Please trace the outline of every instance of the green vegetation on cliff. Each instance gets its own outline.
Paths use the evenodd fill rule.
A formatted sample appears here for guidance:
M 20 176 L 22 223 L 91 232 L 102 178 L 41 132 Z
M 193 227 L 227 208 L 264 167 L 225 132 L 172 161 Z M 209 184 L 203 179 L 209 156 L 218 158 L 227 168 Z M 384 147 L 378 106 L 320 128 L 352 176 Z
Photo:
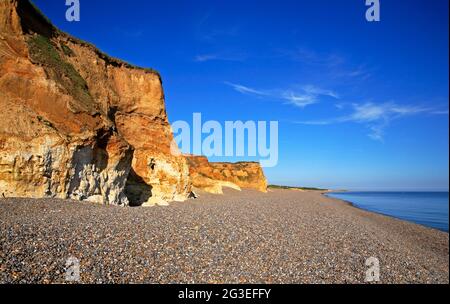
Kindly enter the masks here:
M 107 64 L 115 66 L 121 66 L 132 69 L 142 70 L 148 73 L 152 73 L 156 75 L 161 79 L 160 73 L 157 71 L 151 68 L 140 67 L 129 63 L 120 59 L 115 58 L 104 53 L 91 43 L 82 40 L 74 37 L 56 28 L 40 9 L 30 0 L 25 0 L 20 2 L 21 6 L 23 21 L 27 33 L 36 33 L 48 37 L 53 37 L 58 36 L 66 38 L 74 43 L 90 47 L 96 52 L 98 56 L 104 60 Z M 65 55 L 68 56 L 72 56 L 71 49 L 64 45 L 60 45 Z
M 93 107 L 94 103 L 92 97 L 89 92 L 87 84 L 84 79 L 73 66 L 62 58 L 52 41 L 48 38 L 39 34 L 35 34 L 27 39 L 31 60 L 36 63 L 44 67 L 49 76 L 63 87 L 69 95 L 73 96 L 76 100 L 80 102 L 83 108 L 78 110 L 90 111 L 95 110 Z M 63 53 L 70 52 L 68 46 L 67 49 L 63 48 Z
M 269 185 L 268 188 L 271 189 L 277 189 L 294 190 L 317 191 L 328 191 L 328 189 L 315 188 L 311 187 L 293 187 L 289 186 L 273 185 Z

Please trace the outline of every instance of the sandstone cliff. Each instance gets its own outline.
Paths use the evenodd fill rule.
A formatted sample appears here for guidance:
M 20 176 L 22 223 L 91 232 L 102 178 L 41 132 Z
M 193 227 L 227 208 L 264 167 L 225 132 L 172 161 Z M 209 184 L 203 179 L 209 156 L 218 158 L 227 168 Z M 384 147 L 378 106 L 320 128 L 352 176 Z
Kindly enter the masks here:
M 147 205 L 162 204 L 166 201 L 183 201 L 190 195 L 192 185 L 220 194 L 223 186 L 238 188 L 253 188 L 265 192 L 267 184 L 261 168 L 257 163 L 219 164 L 208 163 L 207 159 L 186 157 L 180 153 L 173 140 L 173 135 L 167 116 L 161 79 L 158 73 L 150 69 L 139 68 L 106 55 L 93 46 L 58 30 L 27 0 L 0 0 L 0 195 L 11 197 L 45 197 L 68 198 L 106 204 L 123 205 Z
M 190 173 L 192 185 L 195 187 L 211 193 L 222 193 L 222 187 L 229 187 L 237 189 L 242 188 L 254 189 L 259 191 L 266 192 L 267 190 L 267 181 L 264 175 L 264 173 L 259 163 L 251 162 L 225 163 L 217 163 L 209 162 L 206 157 L 201 156 L 185 155 L 189 163 Z
M 113 204 L 126 205 L 130 202 L 139 205 L 150 199 L 179 200 L 186 198 L 189 191 L 188 165 L 185 158 L 171 154 L 172 134 L 165 109 L 164 96 L 160 76 L 154 71 L 137 68 L 107 56 L 91 45 L 76 39 L 54 28 L 40 12 L 27 0 L 1 0 L 0 5 L 0 112 L 0 192 L 8 196 L 73 198 Z

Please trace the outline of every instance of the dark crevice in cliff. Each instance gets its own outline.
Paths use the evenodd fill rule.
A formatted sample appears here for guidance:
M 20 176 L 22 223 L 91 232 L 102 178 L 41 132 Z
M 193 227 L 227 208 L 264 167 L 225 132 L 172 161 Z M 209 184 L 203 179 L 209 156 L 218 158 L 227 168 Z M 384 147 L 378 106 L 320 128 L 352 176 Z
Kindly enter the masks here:
M 130 207 L 137 207 L 141 206 L 145 203 L 153 196 L 152 191 L 152 186 L 148 185 L 132 168 L 129 174 L 127 181 L 125 190 L 125 194 L 129 201 Z
M 109 120 L 115 124 L 116 124 L 116 115 L 119 109 L 117 106 L 109 106 L 107 116 Z
M 96 166 L 96 167 L 99 171 L 103 171 L 107 167 L 109 159 L 109 156 L 107 151 L 107 147 L 112 135 L 113 135 L 111 131 L 103 129 L 101 129 L 100 131 L 99 129 L 97 136 L 96 145 L 93 152 L 93 162 Z

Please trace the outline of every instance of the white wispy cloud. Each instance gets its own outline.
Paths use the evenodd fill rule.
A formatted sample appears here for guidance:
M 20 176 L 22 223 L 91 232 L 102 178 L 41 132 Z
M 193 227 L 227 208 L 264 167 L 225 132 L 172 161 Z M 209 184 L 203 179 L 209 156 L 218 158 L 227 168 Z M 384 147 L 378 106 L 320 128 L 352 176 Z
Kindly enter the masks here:
M 268 90 L 262 90 L 253 88 L 239 84 L 225 82 L 225 84 L 229 85 L 236 91 L 243 94 L 255 95 L 259 97 L 269 98 L 284 101 L 284 103 L 292 105 L 301 108 L 318 103 L 321 96 L 325 96 L 332 97 L 338 100 L 339 95 L 331 90 L 327 90 L 311 85 L 302 86 L 299 90 L 274 89 Z
M 193 59 L 197 62 L 204 62 L 212 60 L 216 60 L 217 59 L 217 55 L 213 54 L 206 54 L 202 55 L 198 55 Z
M 281 98 L 287 101 L 288 104 L 291 104 L 298 107 L 303 108 L 310 105 L 314 104 L 318 102 L 317 97 L 317 95 L 306 94 L 302 94 L 300 95 L 291 91 L 286 91 L 282 93 Z
M 432 112 L 432 114 L 439 115 L 449 115 L 449 111 L 448 109 L 446 110 L 436 110 Z
M 315 50 L 303 47 L 299 47 L 291 50 L 278 50 L 278 53 L 282 56 L 299 63 L 319 73 L 324 77 L 332 79 L 334 81 L 349 82 L 360 81 L 364 81 L 372 77 L 373 68 L 369 68 L 367 63 L 356 63 L 352 62 L 346 57 L 336 53 L 330 52 L 319 52 Z
M 399 119 L 406 116 L 417 115 L 422 113 L 431 114 L 438 114 L 438 111 L 424 107 L 412 105 L 401 105 L 391 102 L 378 104 L 370 102 L 359 104 L 352 104 L 352 109 L 349 115 L 322 120 L 317 120 L 296 122 L 296 123 L 310 125 L 328 125 L 342 123 L 349 123 L 347 122 L 363 124 L 370 130 L 368 136 L 375 140 L 383 141 L 385 130 L 393 120 Z
M 307 86 L 303 86 L 303 90 L 307 93 L 313 95 L 320 95 L 332 97 L 336 99 L 338 99 L 341 97 L 335 92 L 330 90 L 326 90 L 312 85 L 305 85 Z
M 301 62 L 305 64 L 312 65 L 321 66 L 329 68 L 335 66 L 342 65 L 345 61 L 343 57 L 337 54 L 329 53 L 319 53 L 311 49 L 303 47 L 298 48 L 293 50 L 281 51 L 281 53 L 289 57 L 294 61 Z
M 209 54 L 203 54 L 195 56 L 194 59 L 195 62 L 219 61 L 243 61 L 245 60 L 245 56 L 241 54 L 230 54 L 226 55 L 217 53 L 211 53 Z
M 271 95 L 267 92 L 266 92 L 248 87 L 243 85 L 231 83 L 232 82 L 226 82 L 224 83 L 232 87 L 234 90 L 243 94 L 247 94 L 261 96 L 269 96 Z

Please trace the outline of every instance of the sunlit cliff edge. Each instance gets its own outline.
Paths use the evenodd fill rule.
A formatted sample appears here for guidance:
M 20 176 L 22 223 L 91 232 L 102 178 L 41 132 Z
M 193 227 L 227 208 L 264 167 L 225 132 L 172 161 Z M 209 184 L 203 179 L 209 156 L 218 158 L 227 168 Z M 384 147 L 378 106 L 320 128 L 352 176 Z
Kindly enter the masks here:
M 196 188 L 215 193 L 222 193 L 221 187 L 250 188 L 266 192 L 267 182 L 259 163 L 209 163 L 206 158 L 195 158 L 182 155 L 177 149 L 167 115 L 161 77 L 155 70 L 136 67 L 106 55 L 93 46 L 58 30 L 27 0 L 2 0 L 0 4 L 0 117 L 0 194 L 9 197 L 29 197 L 33 198 L 50 197 L 81 200 L 114 205 L 153 205 L 165 201 L 183 201 L 192 195 L 192 189 Z

